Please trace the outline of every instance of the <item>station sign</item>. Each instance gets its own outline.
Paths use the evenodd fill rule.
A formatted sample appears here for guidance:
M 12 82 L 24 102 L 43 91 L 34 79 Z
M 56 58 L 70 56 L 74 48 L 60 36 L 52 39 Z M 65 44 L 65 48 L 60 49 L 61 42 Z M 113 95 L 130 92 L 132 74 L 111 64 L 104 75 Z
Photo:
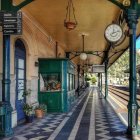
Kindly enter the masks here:
M 2 25 L 2 30 L 4 35 L 21 35 L 22 33 L 22 12 L 15 12 L 17 13 L 9 12 L 0 12 L 0 22 Z
M 103 65 L 93 65 L 92 68 L 92 72 L 95 73 L 105 73 L 105 66 Z

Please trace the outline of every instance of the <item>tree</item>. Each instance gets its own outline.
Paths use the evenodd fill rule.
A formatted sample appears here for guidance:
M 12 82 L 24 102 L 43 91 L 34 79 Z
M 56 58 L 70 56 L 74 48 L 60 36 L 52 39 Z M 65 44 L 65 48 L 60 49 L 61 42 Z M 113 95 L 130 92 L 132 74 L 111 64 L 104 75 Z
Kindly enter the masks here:
M 119 84 L 123 84 L 123 83 L 126 79 L 126 75 L 128 74 L 124 73 L 125 70 L 129 70 L 129 49 L 113 64 L 109 69 L 109 74 L 111 78 L 112 80 L 113 78 L 113 82 Z M 138 50 L 136 53 L 136 63 L 137 65 L 140 64 L 140 54 Z

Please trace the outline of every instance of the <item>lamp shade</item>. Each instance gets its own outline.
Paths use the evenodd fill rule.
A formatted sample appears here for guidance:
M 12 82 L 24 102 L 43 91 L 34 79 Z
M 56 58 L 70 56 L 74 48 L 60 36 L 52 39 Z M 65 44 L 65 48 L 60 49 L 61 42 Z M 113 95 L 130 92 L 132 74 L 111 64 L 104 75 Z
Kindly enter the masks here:
M 80 56 L 81 61 L 82 60 L 86 60 L 87 58 L 87 54 L 85 53 L 81 53 Z

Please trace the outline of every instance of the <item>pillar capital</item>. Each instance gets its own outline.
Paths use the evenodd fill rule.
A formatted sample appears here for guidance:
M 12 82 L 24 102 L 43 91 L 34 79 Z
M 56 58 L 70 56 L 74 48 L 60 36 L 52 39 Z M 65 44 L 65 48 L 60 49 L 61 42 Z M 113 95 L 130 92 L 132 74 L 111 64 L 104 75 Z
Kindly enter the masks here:
M 138 13 L 136 9 L 127 9 L 126 11 L 125 18 L 129 28 L 131 29 L 134 28 L 132 29 L 136 28 L 136 24 L 138 23 Z

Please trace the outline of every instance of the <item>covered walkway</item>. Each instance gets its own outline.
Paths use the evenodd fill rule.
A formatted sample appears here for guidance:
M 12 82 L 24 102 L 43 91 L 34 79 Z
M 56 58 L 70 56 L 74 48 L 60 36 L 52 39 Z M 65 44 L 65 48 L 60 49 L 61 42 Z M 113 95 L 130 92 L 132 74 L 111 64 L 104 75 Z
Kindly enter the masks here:
M 77 100 L 71 111 L 67 114 L 63 113 L 58 114 L 47 114 L 47 115 L 44 119 L 40 120 L 35 120 L 34 123 L 25 125 L 26 126 L 19 126 L 15 129 L 15 133 L 13 137 L 9 138 L 5 138 L 2 140 L 57 140 L 127 140 L 129 139 L 125 133 L 127 128 L 125 125 L 123 125 L 121 121 L 110 105 L 104 98 L 100 98 L 96 87 L 92 87 L 88 89 L 86 89 L 86 91 Z
M 139 106 L 136 100 L 136 39 L 140 33 L 140 23 L 138 23 L 140 16 L 140 1 L 136 0 L 93 0 L 95 1 L 87 0 L 80 1 L 64 0 L 59 1 L 45 0 L 0 0 L 1 21 L 0 46 L 0 138 L 13 135 L 13 128 L 17 127 L 15 131 L 15 135 L 12 139 L 54 139 L 84 139 L 82 140 L 91 139 L 121 139 L 126 136 L 124 134 L 125 126 L 119 125 L 119 121 L 112 109 L 106 102 L 108 95 L 108 68 L 130 47 L 130 57 L 129 61 L 130 75 L 129 81 L 130 89 L 129 99 L 127 107 L 128 115 L 128 132 L 131 136 L 139 134 L 140 130 L 138 126 L 138 116 Z M 93 73 L 96 66 L 103 66 L 103 71 L 96 71 L 98 74 L 98 80 L 100 91 L 102 91 L 102 85 L 105 84 L 105 99 L 99 99 L 97 95 L 96 88 L 90 89 L 78 99 L 78 103 L 71 112 L 67 114 L 62 113 L 68 112 L 76 97 L 76 90 L 79 97 L 79 91 L 84 84 L 88 74 Z M 43 105 L 47 106 L 48 112 L 60 112 L 63 114 L 49 114 L 42 120 L 35 120 L 34 123 L 20 128 L 18 124 L 28 118 L 32 119 L 35 109 Z M 16 30 L 14 25 L 8 23 L 16 23 Z M 70 19 L 70 11 L 73 13 Z M 102 80 L 102 72 L 105 73 Z M 68 10 L 69 7 L 74 11 Z M 66 19 L 69 14 L 69 20 Z M 73 5 L 72 7 L 68 6 Z

